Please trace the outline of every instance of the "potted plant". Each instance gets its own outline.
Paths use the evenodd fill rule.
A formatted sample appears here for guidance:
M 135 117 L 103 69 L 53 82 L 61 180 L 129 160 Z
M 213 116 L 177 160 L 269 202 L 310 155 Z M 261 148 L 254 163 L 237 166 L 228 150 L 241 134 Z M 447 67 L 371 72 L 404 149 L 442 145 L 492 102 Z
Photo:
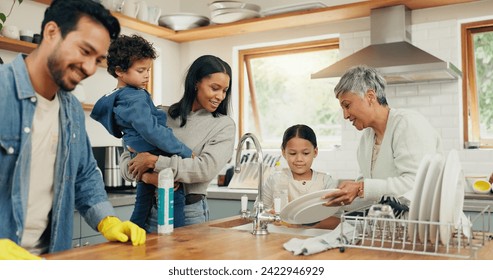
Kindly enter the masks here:
M 11 13 L 13 9 L 16 2 L 18 2 L 20 6 L 20 4 L 24 1 L 22 0 L 12 0 L 12 5 L 11 5 L 9 10 L 7 11 L 2 11 L 0 8 L 0 30 L 2 29 L 5 22 L 8 16 L 10 16 Z M 3 0 L 1 1 L 5 1 L 7 0 Z

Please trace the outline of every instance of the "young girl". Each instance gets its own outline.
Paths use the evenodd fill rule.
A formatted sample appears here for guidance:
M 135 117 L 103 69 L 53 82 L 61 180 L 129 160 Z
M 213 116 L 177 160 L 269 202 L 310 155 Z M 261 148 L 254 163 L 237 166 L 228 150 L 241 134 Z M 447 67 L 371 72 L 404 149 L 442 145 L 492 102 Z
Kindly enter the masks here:
M 299 124 L 288 128 L 284 134 L 281 148 L 283 156 L 288 163 L 289 169 L 285 168 L 280 172 L 276 172 L 267 179 L 264 186 L 263 199 L 265 209 L 273 209 L 275 196 L 280 195 L 282 191 L 287 189 L 288 198 L 288 202 L 292 201 L 306 194 L 325 189 L 336 188 L 337 186 L 336 181 L 328 174 L 316 171 L 311 169 L 312 164 L 318 153 L 316 136 L 313 130 L 305 125 Z

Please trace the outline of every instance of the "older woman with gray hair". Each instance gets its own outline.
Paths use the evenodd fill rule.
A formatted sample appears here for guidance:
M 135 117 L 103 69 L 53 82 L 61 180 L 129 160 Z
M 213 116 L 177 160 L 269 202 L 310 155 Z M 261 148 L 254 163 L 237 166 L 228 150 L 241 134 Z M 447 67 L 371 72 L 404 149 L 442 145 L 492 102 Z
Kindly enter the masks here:
M 351 204 L 357 198 L 362 198 L 366 203 L 379 201 L 385 195 L 398 197 L 412 190 L 419 165 L 423 157 L 427 154 L 441 153 L 441 137 L 424 116 L 412 110 L 389 108 L 385 93 L 386 81 L 375 69 L 365 66 L 357 66 L 348 70 L 342 77 L 334 90 L 342 108 L 345 119 L 349 120 L 357 130 L 363 130 L 357 152 L 357 159 L 360 170 L 360 176 L 354 181 L 344 181 L 338 187 L 340 191 L 329 193 L 323 197 L 329 200 L 324 205 L 329 206 L 342 206 Z

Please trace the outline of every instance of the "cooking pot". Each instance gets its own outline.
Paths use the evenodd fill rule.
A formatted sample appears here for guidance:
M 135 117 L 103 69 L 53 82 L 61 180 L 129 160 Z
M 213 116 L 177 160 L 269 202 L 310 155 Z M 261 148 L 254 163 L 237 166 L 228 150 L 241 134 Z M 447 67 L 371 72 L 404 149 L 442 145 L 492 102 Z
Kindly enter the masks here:
M 120 156 L 123 152 L 123 147 L 119 146 L 106 146 L 104 147 L 93 147 L 93 153 L 95 158 L 97 162 L 98 167 L 102 172 L 104 182 L 106 188 L 110 188 L 116 190 L 126 189 L 135 187 L 137 185 L 132 182 L 127 181 L 122 178 L 119 168 L 120 162 Z
M 103 176 L 106 187 L 120 187 L 124 185 L 123 180 L 120 174 L 119 165 L 119 159 L 122 152 L 122 147 L 113 146 L 105 147 L 104 170 Z

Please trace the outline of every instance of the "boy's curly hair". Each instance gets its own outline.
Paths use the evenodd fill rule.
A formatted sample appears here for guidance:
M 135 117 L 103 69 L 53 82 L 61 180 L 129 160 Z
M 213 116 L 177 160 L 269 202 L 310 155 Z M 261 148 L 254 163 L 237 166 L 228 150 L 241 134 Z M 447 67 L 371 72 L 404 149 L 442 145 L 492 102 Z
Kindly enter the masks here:
M 137 60 L 149 58 L 153 60 L 157 58 L 156 50 L 154 49 L 153 44 L 149 42 L 140 36 L 136 35 L 129 36 L 125 35 L 121 35 L 111 43 L 108 50 L 107 63 L 107 72 L 116 78 L 117 77 L 116 72 L 117 67 L 119 67 L 121 71 L 126 72 L 132 65 Z

